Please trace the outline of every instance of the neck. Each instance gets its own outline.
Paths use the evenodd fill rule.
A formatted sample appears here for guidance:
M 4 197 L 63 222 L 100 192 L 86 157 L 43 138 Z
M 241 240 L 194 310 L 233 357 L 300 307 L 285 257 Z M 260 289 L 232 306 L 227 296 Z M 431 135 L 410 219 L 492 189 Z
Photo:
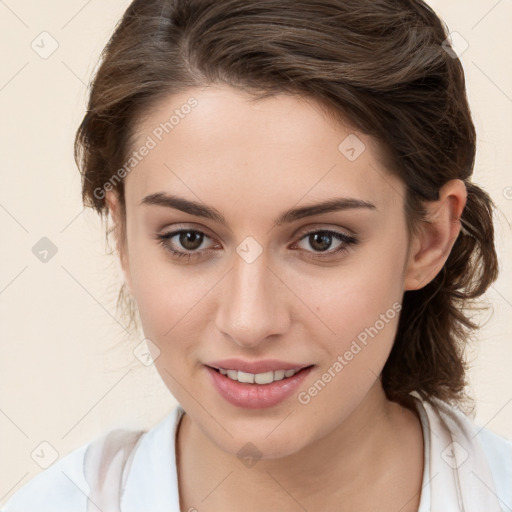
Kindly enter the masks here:
M 363 401 L 344 422 L 323 437 L 292 454 L 277 459 L 261 459 L 253 466 L 245 468 L 235 454 L 227 453 L 210 440 L 188 415 L 183 416 L 178 433 L 177 448 L 181 503 L 184 511 L 194 507 L 200 510 L 262 510 L 279 507 L 282 512 L 300 509 L 299 504 L 308 511 L 333 509 L 338 511 L 363 509 L 384 510 L 382 494 L 383 490 L 389 499 L 389 504 L 404 512 L 417 510 L 422 479 L 423 457 L 423 441 L 420 421 L 416 413 L 386 399 L 379 379 Z

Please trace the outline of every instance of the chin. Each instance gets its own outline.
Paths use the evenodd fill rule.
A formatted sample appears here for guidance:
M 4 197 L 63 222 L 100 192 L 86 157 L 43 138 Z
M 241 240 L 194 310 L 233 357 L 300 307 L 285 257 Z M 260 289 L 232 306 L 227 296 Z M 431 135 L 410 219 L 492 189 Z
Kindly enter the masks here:
M 220 439 L 211 438 L 220 449 L 229 454 L 237 457 L 243 462 L 244 457 L 265 460 L 278 459 L 290 456 L 300 451 L 306 447 L 308 443 L 308 439 L 305 434 L 303 425 L 298 425 L 294 428 L 290 423 L 285 428 L 286 421 L 276 428 L 275 421 L 270 429 L 266 424 L 259 427 L 253 423 L 249 426 L 241 434 L 241 429 L 231 427 L 226 425 L 227 430 L 236 432 L 236 436 L 223 435 Z

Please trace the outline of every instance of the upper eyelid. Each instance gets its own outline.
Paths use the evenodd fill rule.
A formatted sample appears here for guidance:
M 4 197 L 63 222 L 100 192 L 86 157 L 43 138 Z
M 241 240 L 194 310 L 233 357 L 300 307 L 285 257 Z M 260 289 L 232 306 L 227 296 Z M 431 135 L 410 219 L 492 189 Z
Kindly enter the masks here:
M 196 232 L 204 235 L 212 240 L 216 237 L 210 235 L 203 229 L 191 227 L 176 227 L 171 229 L 166 230 L 166 229 L 162 230 L 160 234 L 157 234 L 157 236 L 161 237 L 163 236 L 171 238 L 183 232 Z

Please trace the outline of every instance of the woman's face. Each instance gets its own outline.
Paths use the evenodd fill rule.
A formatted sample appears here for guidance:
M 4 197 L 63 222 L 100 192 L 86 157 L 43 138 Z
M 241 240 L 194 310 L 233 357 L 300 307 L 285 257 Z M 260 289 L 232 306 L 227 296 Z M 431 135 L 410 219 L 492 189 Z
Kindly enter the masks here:
M 220 448 L 234 454 L 250 441 L 265 458 L 290 455 L 335 430 L 370 396 L 376 406 L 383 398 L 379 376 L 394 342 L 407 269 L 408 241 L 404 211 L 405 185 L 382 166 L 377 145 L 367 136 L 327 120 L 318 104 L 285 94 L 257 101 L 225 85 L 187 91 L 169 98 L 147 115 L 138 132 L 132 167 L 125 180 L 126 214 L 126 259 L 124 267 L 129 288 L 137 302 L 144 333 L 151 342 L 156 366 L 163 380 L 196 425 Z M 226 359 L 239 359 L 222 364 L 232 371 L 246 362 L 263 362 L 254 372 L 282 378 L 282 372 L 267 374 L 270 370 L 313 366 L 293 377 L 268 384 L 238 383 L 210 368 Z M 340 200 L 338 208 L 309 210 L 313 205 Z M 187 212 L 181 210 L 179 200 L 201 205 Z M 262 360 L 278 360 L 274 366 Z M 167 196 L 175 197 L 174 208 Z

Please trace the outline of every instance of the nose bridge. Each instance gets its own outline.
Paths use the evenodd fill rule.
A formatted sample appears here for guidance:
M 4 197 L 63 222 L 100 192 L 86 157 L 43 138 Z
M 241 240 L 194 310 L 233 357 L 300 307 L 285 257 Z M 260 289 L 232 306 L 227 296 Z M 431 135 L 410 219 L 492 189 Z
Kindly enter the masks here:
M 237 250 L 233 267 L 226 279 L 219 304 L 217 316 L 217 326 L 220 331 L 229 336 L 240 345 L 248 347 L 256 345 L 271 335 L 285 332 L 288 318 L 282 292 L 279 288 L 283 286 L 280 281 L 268 267 L 268 259 L 263 252 L 255 256 L 256 247 L 242 243 Z

